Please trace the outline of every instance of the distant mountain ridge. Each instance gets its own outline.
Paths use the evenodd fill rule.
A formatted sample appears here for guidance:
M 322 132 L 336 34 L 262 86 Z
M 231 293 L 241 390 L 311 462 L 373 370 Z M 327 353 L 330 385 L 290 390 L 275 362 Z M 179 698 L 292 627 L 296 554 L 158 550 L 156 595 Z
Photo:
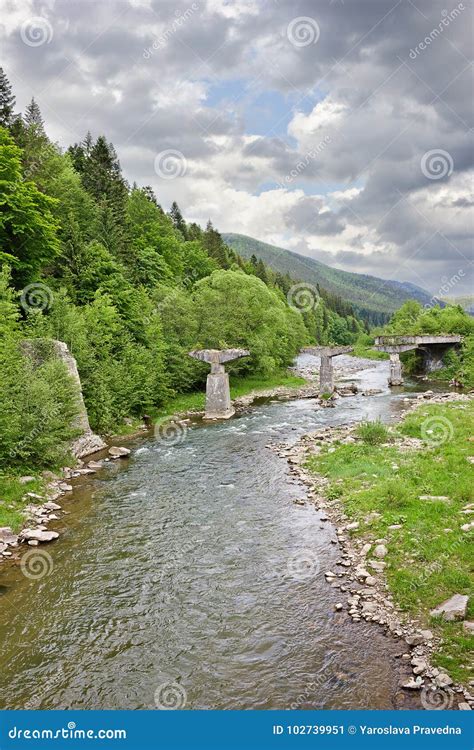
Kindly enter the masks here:
M 243 257 L 248 259 L 253 255 L 260 258 L 274 270 L 284 274 L 288 273 L 296 280 L 305 281 L 314 285 L 318 284 L 328 291 L 341 297 L 346 301 L 351 303 L 357 312 L 366 317 L 375 314 L 393 314 L 407 299 L 414 299 L 425 305 L 437 302 L 427 291 L 412 283 L 386 280 L 370 275 L 347 272 L 333 268 L 321 262 L 294 252 L 257 240 L 248 236 L 234 233 L 222 233 L 225 242 Z

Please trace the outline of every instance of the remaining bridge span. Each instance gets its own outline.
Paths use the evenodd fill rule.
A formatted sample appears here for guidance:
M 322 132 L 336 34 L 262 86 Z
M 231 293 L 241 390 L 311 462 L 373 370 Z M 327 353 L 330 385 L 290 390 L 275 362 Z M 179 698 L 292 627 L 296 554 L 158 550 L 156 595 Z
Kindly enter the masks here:
M 400 359 L 400 354 L 409 350 L 420 349 L 423 355 L 423 365 L 426 372 L 434 371 L 442 367 L 444 354 L 448 349 L 461 343 L 462 337 L 456 334 L 433 335 L 425 334 L 418 335 L 386 335 L 376 337 L 374 348 L 390 354 L 390 366 L 389 385 L 399 385 L 403 384 L 402 367 Z

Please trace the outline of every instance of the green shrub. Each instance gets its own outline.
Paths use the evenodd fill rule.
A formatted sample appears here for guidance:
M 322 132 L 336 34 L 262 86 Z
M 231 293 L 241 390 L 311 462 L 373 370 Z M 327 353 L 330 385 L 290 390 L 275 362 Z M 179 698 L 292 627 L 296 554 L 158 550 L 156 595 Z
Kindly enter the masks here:
M 357 435 L 362 439 L 364 443 L 371 445 L 375 445 L 387 442 L 389 435 L 387 428 L 378 420 L 376 421 L 367 421 L 360 424 L 357 429 Z

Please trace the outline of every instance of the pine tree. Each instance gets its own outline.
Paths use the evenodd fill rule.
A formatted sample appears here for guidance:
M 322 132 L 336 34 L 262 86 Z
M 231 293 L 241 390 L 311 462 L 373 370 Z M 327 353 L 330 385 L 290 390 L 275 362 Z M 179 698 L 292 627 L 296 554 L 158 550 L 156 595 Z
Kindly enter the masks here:
M 186 239 L 187 235 L 187 229 L 186 224 L 183 217 L 178 205 L 176 201 L 173 201 L 169 214 L 174 226 L 177 230 L 181 232 L 182 236 Z
M 15 97 L 12 92 L 12 88 L 4 71 L 0 66 L 0 126 L 8 128 L 12 125 L 14 118 L 13 111 L 15 104 Z
M 27 127 L 34 127 L 37 133 L 44 133 L 44 123 L 39 106 L 33 97 L 30 103 L 26 109 L 24 117 L 24 121 Z
M 215 230 L 210 219 L 209 218 L 206 228 L 206 230 L 203 236 L 203 244 L 209 255 L 217 261 L 221 268 L 225 269 L 229 269 L 229 259 L 226 250 L 226 246 L 219 232 Z

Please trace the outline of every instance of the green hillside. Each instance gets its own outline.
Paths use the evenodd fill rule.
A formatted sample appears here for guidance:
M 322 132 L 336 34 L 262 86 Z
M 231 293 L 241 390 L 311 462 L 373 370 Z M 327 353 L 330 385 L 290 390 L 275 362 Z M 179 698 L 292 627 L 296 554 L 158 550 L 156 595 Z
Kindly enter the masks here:
M 275 270 L 284 273 L 288 273 L 295 279 L 319 285 L 334 294 L 338 295 L 348 302 L 364 317 L 375 323 L 381 323 L 408 299 L 414 299 L 423 304 L 432 303 L 432 297 L 428 292 L 411 283 L 385 280 L 369 275 L 352 273 L 336 269 L 310 258 L 241 234 L 228 233 L 222 235 L 225 242 L 242 256 L 249 259 L 254 254 Z

